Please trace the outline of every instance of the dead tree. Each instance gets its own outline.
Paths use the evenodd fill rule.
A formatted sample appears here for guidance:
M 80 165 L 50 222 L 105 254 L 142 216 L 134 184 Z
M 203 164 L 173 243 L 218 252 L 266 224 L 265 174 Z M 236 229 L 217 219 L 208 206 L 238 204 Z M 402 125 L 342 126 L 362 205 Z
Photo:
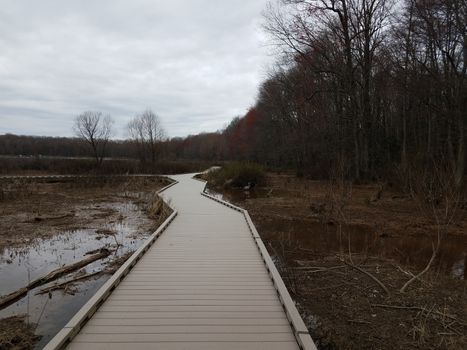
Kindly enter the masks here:
M 102 163 L 105 156 L 106 147 L 111 136 L 112 132 L 112 127 L 113 121 L 109 114 L 104 116 L 101 112 L 86 111 L 75 118 L 74 131 L 77 136 L 88 143 L 92 150 L 92 152 L 98 166 Z
M 148 155 L 152 162 L 156 162 L 159 152 L 161 142 L 165 140 L 166 134 L 159 117 L 152 110 L 148 109 L 141 114 L 134 117 L 132 121 L 128 125 L 128 132 L 135 143 L 138 150 L 140 159 L 144 162 L 146 159 L 146 155 Z

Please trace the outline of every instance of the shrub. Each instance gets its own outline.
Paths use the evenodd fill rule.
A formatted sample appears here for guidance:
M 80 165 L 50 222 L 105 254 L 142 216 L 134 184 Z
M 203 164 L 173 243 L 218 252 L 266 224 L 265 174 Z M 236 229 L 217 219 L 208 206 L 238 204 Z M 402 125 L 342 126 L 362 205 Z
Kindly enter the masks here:
M 207 175 L 207 181 L 216 186 L 220 186 L 243 187 L 249 184 L 260 185 L 264 184 L 265 176 L 265 172 L 262 166 L 252 163 L 240 163 L 236 162 L 227 164 L 221 168 L 210 171 Z

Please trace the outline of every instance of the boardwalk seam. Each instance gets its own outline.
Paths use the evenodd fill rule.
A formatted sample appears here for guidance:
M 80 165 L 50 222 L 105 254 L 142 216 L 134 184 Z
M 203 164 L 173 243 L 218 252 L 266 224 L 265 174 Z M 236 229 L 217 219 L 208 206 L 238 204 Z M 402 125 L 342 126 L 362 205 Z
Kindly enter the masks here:
M 136 264 L 174 220 L 178 213 L 175 209 L 171 207 L 172 213 L 146 241 L 106 282 L 88 301 L 75 315 L 55 337 L 45 346 L 43 350 L 56 350 L 63 349 L 76 336 L 86 323 L 111 294 L 112 292 Z M 156 192 L 159 194 L 178 183 L 178 180 L 173 182 Z

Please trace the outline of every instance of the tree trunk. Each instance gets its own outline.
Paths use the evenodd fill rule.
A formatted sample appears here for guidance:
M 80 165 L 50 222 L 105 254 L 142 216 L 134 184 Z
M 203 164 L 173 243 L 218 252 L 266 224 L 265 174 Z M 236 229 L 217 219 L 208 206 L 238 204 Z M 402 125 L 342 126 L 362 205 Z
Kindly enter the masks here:
M 407 167 L 407 118 L 404 110 L 402 117 L 402 135 L 401 156 L 401 167 L 404 175 L 406 173 Z
M 465 170 L 465 160 L 466 156 L 465 151 L 465 116 L 460 111 L 458 121 L 459 128 L 458 145 L 457 157 L 456 172 L 456 177 L 455 177 L 457 188 L 462 186 Z
M 355 174 L 355 180 L 359 180 L 361 175 L 360 170 L 360 153 L 359 140 L 358 123 L 354 120 L 353 130 L 354 150 L 354 162 L 355 170 L 354 168 Z

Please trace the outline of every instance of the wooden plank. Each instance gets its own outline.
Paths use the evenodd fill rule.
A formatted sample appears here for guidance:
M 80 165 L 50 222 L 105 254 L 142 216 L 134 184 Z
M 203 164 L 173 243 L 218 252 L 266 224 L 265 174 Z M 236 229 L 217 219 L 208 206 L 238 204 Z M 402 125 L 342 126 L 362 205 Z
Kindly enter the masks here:
M 256 308 L 261 307 L 280 306 L 281 305 L 277 299 L 263 300 L 258 299 L 254 300 L 246 299 L 238 299 L 234 300 L 226 299 L 220 299 L 216 300 L 208 298 L 206 299 L 168 300 L 142 300 L 138 296 L 138 300 L 134 300 L 134 298 L 123 299 L 115 298 L 109 299 L 105 306 L 112 308 L 127 308 L 127 307 L 136 309 L 140 308 L 151 308 L 160 306 L 165 307 L 199 307 L 207 309 L 208 308 L 217 306 L 224 307 L 230 306 L 241 307 L 252 307 Z
M 277 293 L 267 290 L 258 292 L 256 291 L 241 292 L 233 293 L 229 291 L 228 293 L 216 292 L 210 290 L 206 290 L 194 292 L 180 291 L 177 293 L 170 293 L 170 291 L 150 291 L 146 290 L 140 291 L 125 290 L 124 294 L 120 290 L 116 293 L 114 293 L 108 300 L 135 300 L 137 297 L 137 301 L 148 300 L 160 300 L 164 301 L 175 300 L 244 300 L 261 301 L 272 300 L 277 301 L 278 299 Z
M 250 281 L 247 283 L 240 285 L 235 282 L 199 282 L 195 283 L 179 282 L 164 283 L 164 284 L 152 281 L 146 282 L 133 282 L 131 283 L 126 281 L 120 285 L 119 290 L 126 289 L 140 289 L 159 290 L 171 290 L 183 288 L 183 290 L 203 290 L 207 289 L 214 290 L 263 290 L 271 290 L 271 284 L 269 281 L 264 283 L 262 282 Z
M 123 343 L 131 344 L 140 343 L 176 342 L 204 342 L 208 341 L 219 342 L 230 342 L 243 341 L 258 342 L 265 341 L 269 342 L 276 341 L 295 341 L 294 335 L 289 331 L 282 333 L 258 333 L 254 334 L 248 333 L 206 333 L 202 334 L 196 333 L 191 334 L 183 333 L 148 334 L 133 333 L 121 334 L 91 334 L 81 333 L 75 337 L 74 342 L 87 342 Z
M 159 305 L 137 306 L 126 306 L 112 305 L 105 303 L 100 309 L 101 311 L 114 312 L 145 312 L 149 313 L 160 312 L 175 312 L 179 311 L 196 312 L 206 312 L 210 311 L 215 312 L 217 311 L 222 312 L 237 312 L 248 311 L 259 312 L 284 311 L 280 305 Z
M 264 272 L 246 271 L 242 271 L 238 272 L 234 271 L 230 272 L 226 271 L 201 271 L 203 270 L 195 271 L 185 271 L 181 272 L 177 271 L 176 272 L 170 271 L 169 272 L 163 271 L 152 271 L 148 270 L 144 271 L 138 270 L 140 271 L 132 271 L 132 276 L 144 276 L 148 279 L 152 279 L 157 280 L 160 278 L 174 277 L 178 278 L 193 277 L 204 280 L 204 278 L 219 278 L 234 279 L 240 277 L 245 277 L 249 279 L 257 280 L 261 278 L 266 277 Z
M 284 310 L 274 311 L 231 311 L 233 310 L 225 311 L 200 311 L 196 312 L 186 311 L 175 311 L 153 312 L 142 312 L 130 311 L 124 312 L 106 311 L 101 309 L 99 312 L 94 315 L 92 319 L 98 319 L 102 318 L 107 319 L 140 319 L 161 318 L 169 320 L 172 319 L 204 319 L 221 318 L 226 320 L 235 319 L 252 319 L 256 318 L 279 319 L 285 319 L 288 321 L 283 311 Z
M 122 282 L 122 286 L 149 286 L 170 287 L 168 288 L 177 287 L 196 287 L 211 286 L 230 287 L 234 289 L 238 287 L 245 288 L 243 287 L 250 288 L 265 286 L 271 288 L 272 284 L 270 280 L 265 281 L 261 281 L 251 280 L 244 283 L 240 285 L 238 282 L 232 281 L 189 281 L 191 282 L 183 281 L 174 281 L 163 283 L 159 281 L 149 281 L 145 280 L 141 281 L 132 281 L 125 280 Z
M 239 296 L 239 298 L 254 296 L 259 296 L 264 297 L 269 296 L 277 298 L 277 292 L 273 290 L 269 287 L 261 289 L 252 288 L 248 289 L 218 289 L 216 290 L 211 288 L 193 289 L 184 288 L 183 290 L 177 289 L 157 289 L 151 288 L 141 289 L 121 287 L 111 295 L 117 297 L 126 296 L 142 296 L 149 295 L 153 296 L 166 295 L 173 296 L 173 298 L 179 298 L 191 296 L 206 295 L 211 297 L 220 296 Z
M 166 326 L 175 325 L 179 326 L 182 325 L 186 326 L 195 325 L 206 325 L 204 326 L 213 325 L 236 326 L 251 326 L 272 325 L 289 326 L 288 320 L 284 317 L 280 318 L 226 318 L 222 317 L 214 318 L 167 318 L 163 317 L 159 318 L 144 318 L 146 319 L 122 317 L 120 318 L 103 318 L 93 317 L 88 323 L 89 327 L 100 326 L 119 326 L 123 325 L 142 326 Z
M 261 266 L 251 268 L 245 267 L 221 267 L 217 266 L 213 267 L 201 267 L 195 268 L 187 266 L 160 267 L 149 267 L 145 266 L 138 268 L 134 268 L 132 272 L 133 273 L 168 274 L 181 273 L 221 273 L 229 275 L 234 274 L 264 274 L 264 267 L 259 267 Z
M 251 282 L 265 282 L 269 281 L 269 277 L 264 276 L 258 277 L 238 276 L 240 277 L 223 277 L 207 276 L 203 276 L 203 282 L 233 282 L 239 284 L 245 283 L 245 285 Z M 195 276 L 179 276 L 175 275 L 173 276 L 160 277 L 154 280 L 160 283 L 181 282 L 187 283 L 188 282 L 197 282 L 200 280 Z M 148 280 L 148 276 L 134 275 L 136 276 L 131 275 L 127 277 L 129 282 L 144 282 Z
M 180 334 L 184 335 L 193 334 L 257 334 L 286 333 L 290 334 L 290 328 L 289 324 L 281 325 L 254 325 L 250 324 L 246 325 L 234 325 L 230 324 L 226 325 L 216 325 L 212 324 L 208 325 L 200 325 L 196 324 L 186 325 L 109 325 L 102 325 L 90 324 L 91 326 L 85 328 L 80 334 L 168 334 Z

